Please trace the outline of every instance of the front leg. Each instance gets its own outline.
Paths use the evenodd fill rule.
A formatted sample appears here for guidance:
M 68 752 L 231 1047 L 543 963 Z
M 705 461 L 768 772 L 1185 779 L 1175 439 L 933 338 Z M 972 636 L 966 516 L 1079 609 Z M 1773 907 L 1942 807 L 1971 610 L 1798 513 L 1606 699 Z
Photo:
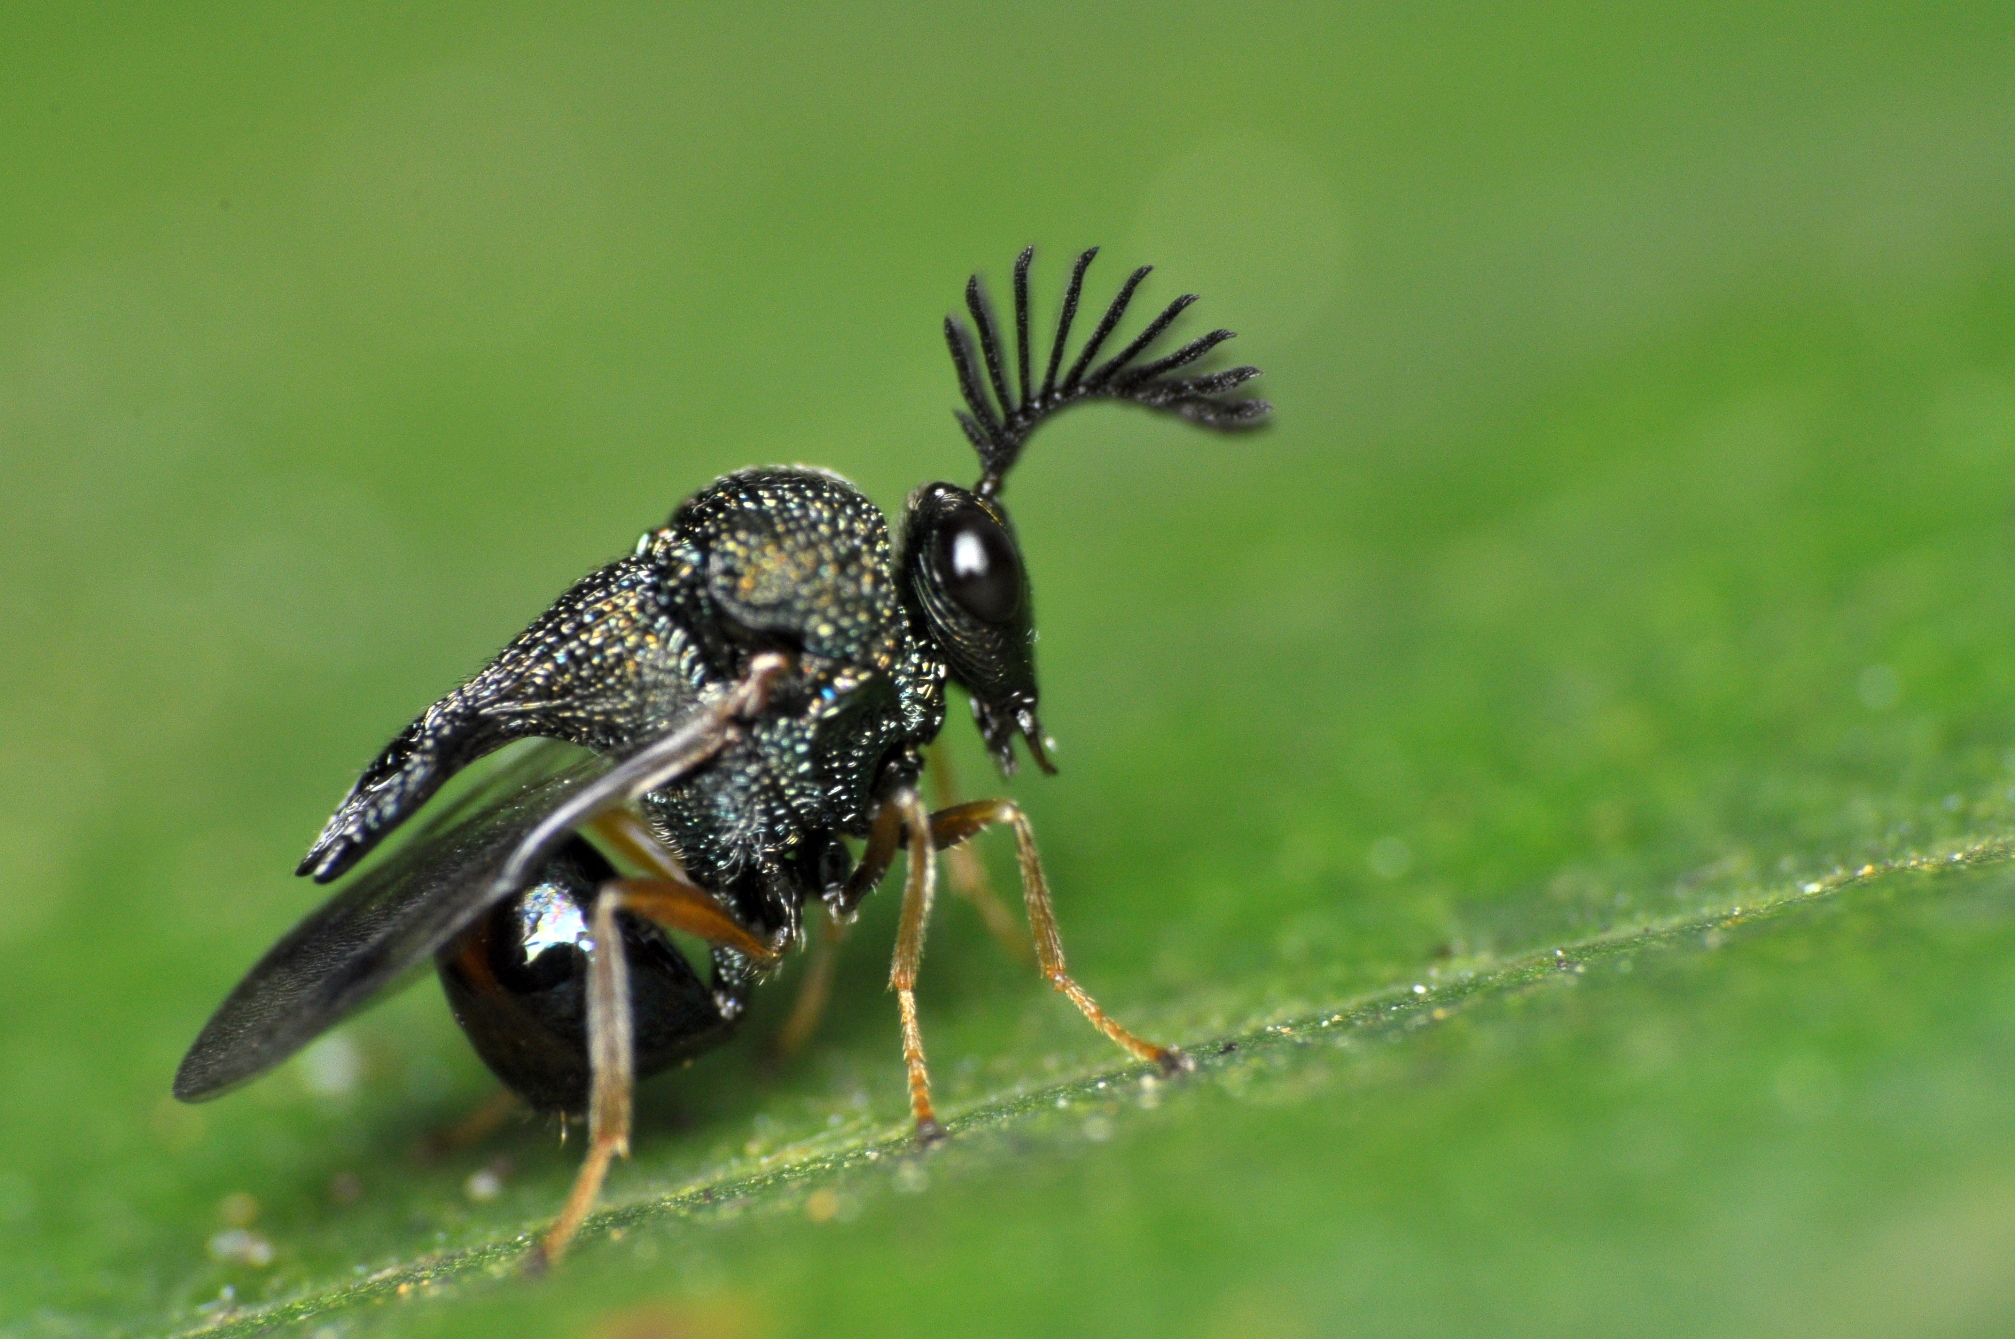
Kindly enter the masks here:
M 838 950 L 847 933 L 848 923 L 835 914 L 827 912 L 812 945 L 807 965 L 792 1008 L 773 1045 L 773 1058 L 783 1060 L 795 1055 L 812 1036 L 829 1002 L 838 959 Z
M 1052 986 L 1071 1000 L 1094 1026 L 1130 1053 L 1171 1075 L 1193 1069 L 1193 1062 L 1176 1049 L 1151 1043 L 1133 1034 L 1109 1016 L 1069 974 L 1047 884 L 1028 819 L 1014 802 L 1003 798 L 960 804 L 931 815 L 929 823 L 933 846 L 941 850 L 957 845 L 991 825 L 1008 822 L 1014 828 L 1024 899 L 1040 969 Z
M 905 788 L 885 801 L 872 826 L 868 846 L 848 892 L 851 899 L 874 885 L 892 862 L 895 850 L 908 846 L 908 869 L 890 984 L 898 997 L 904 1055 L 918 1140 L 928 1146 L 944 1136 L 930 1100 L 929 1080 L 914 994 L 935 887 L 935 851 L 953 847 L 995 823 L 1009 823 L 1014 828 L 1025 903 L 1041 971 L 1052 986 L 1071 1000 L 1091 1023 L 1128 1052 L 1171 1075 L 1194 1069 L 1193 1062 L 1174 1047 L 1157 1045 L 1130 1032 L 1107 1014 L 1069 974 L 1047 885 L 1027 817 L 1011 800 L 997 799 L 958 805 L 929 815 L 913 789 Z M 929 843 L 908 839 L 917 830 L 930 832 Z

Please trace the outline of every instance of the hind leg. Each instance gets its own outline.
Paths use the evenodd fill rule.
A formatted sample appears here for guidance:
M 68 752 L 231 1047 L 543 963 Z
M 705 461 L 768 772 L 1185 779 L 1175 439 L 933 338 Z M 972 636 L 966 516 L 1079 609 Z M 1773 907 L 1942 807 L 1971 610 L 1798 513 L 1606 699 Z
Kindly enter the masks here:
M 584 1161 L 557 1220 L 541 1242 L 532 1267 L 538 1270 L 558 1259 L 593 1208 L 614 1156 L 629 1156 L 635 1057 L 629 967 L 616 915 L 625 912 L 697 936 L 718 947 L 731 947 L 767 967 L 780 955 L 727 916 L 709 895 L 689 884 L 653 879 L 617 879 L 604 883 L 595 900 L 590 925 L 592 945 L 588 952 L 588 1045 L 591 1080 L 588 1107 L 588 1146 Z

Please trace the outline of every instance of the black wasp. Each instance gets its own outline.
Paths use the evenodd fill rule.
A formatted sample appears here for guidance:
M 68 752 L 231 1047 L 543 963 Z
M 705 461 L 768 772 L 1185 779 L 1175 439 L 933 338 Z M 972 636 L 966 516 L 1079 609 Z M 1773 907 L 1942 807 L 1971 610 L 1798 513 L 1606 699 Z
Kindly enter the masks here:
M 1031 587 L 1000 491 L 1032 432 L 1061 409 L 1090 400 L 1127 401 L 1221 430 L 1259 424 L 1269 404 L 1228 394 L 1259 373 L 1252 367 L 1178 376 L 1232 334 L 1218 329 L 1148 362 L 1140 359 L 1195 298 L 1179 297 L 1111 358 L 1095 363 L 1149 268 L 1133 271 L 1069 367 L 1062 361 L 1093 249 L 1076 259 L 1041 383 L 1031 373 L 1027 250 L 1014 266 L 1015 381 L 1004 366 L 1002 334 L 976 276 L 965 293 L 976 332 L 949 316 L 944 328 L 968 412 L 956 414 L 983 467 L 974 488 L 928 483 L 908 497 L 898 548 L 878 507 L 836 474 L 800 466 L 743 469 L 699 491 L 625 557 L 583 578 L 475 677 L 426 710 L 364 771 L 298 869 L 321 883 L 341 877 L 467 764 L 517 739 L 543 740 L 428 817 L 416 833 L 285 936 L 224 1001 L 183 1060 L 173 1090 L 183 1100 L 207 1099 L 276 1065 L 432 955 L 455 1016 L 496 1076 L 539 1110 L 588 1114 L 587 1160 L 537 1259 L 554 1259 L 590 1211 L 612 1155 L 627 1152 L 633 1080 L 722 1040 L 734 1030 L 752 988 L 800 938 L 805 904 L 817 900 L 840 928 L 906 846 L 908 866 L 892 973 L 918 1138 L 938 1138 L 913 992 L 935 885 L 935 855 L 1000 822 L 1014 828 L 1026 909 L 1042 974 L 1119 1046 L 1172 1072 L 1187 1065 L 1178 1051 L 1139 1039 L 1106 1015 L 1069 975 L 1028 819 L 1006 798 L 927 809 L 916 788 L 946 713 L 946 680 L 965 688 L 982 738 L 1004 773 L 1015 769 L 1014 736 L 1051 772 L 1038 719 Z M 712 947 L 705 979 L 665 932 L 686 932 Z M 865 839 L 857 859 L 842 838 Z

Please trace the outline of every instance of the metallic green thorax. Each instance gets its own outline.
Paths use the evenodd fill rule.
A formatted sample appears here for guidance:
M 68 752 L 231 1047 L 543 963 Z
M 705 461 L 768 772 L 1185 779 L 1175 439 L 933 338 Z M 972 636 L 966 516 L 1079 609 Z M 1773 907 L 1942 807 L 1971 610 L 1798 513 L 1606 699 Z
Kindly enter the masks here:
M 621 748 L 665 729 L 706 693 L 739 680 L 751 655 L 767 649 L 791 652 L 798 667 L 745 739 L 691 778 L 647 796 L 642 809 L 698 882 L 728 899 L 755 925 L 794 927 L 804 899 L 826 893 L 835 835 L 864 833 L 879 795 L 916 777 L 920 747 L 936 736 L 945 715 L 944 660 L 912 625 L 897 589 L 888 527 L 880 510 L 843 478 L 817 469 L 773 467 L 731 473 L 684 503 L 664 528 L 646 535 L 634 553 L 587 576 L 564 594 L 484 670 L 422 714 L 368 768 L 302 864 L 320 880 L 336 878 L 464 764 L 520 737 L 551 737 L 597 749 Z

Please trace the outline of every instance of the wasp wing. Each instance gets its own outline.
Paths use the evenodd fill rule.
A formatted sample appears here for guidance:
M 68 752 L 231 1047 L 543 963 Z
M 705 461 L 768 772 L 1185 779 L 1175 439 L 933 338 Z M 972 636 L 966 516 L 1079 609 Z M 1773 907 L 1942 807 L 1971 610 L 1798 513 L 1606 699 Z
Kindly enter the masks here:
M 529 886 L 545 861 L 578 825 L 699 767 L 737 734 L 734 719 L 758 706 L 774 668 L 768 668 L 634 749 L 582 757 L 578 749 L 541 740 L 431 819 L 401 848 L 358 878 L 284 937 L 245 977 L 205 1026 L 178 1069 L 173 1092 L 184 1101 L 213 1097 L 272 1068 L 432 955 L 498 902 Z
M 659 634 L 661 578 L 649 560 L 635 556 L 612 564 L 580 580 L 477 675 L 422 713 L 365 769 L 296 871 L 322 884 L 336 880 L 425 805 L 447 780 L 467 765 L 515 741 L 531 738 L 559 739 L 599 750 L 649 731 L 664 703 L 658 690 L 677 654 L 645 654 L 639 646 Z M 675 628 L 662 629 L 667 648 L 680 640 Z

